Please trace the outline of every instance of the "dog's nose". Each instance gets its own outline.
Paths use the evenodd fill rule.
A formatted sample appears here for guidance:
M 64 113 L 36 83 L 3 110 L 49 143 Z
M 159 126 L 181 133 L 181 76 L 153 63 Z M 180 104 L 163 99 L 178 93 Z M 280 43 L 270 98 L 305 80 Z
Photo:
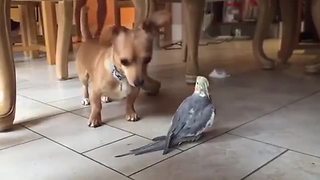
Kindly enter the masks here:
M 140 87 L 143 86 L 144 82 L 144 80 L 136 80 L 135 79 L 134 84 L 136 87 Z

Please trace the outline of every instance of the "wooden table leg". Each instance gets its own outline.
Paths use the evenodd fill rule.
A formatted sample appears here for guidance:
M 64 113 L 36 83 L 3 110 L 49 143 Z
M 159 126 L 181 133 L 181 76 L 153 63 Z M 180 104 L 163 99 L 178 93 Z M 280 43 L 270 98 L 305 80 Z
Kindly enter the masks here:
M 12 127 L 15 115 L 16 93 L 16 85 L 15 70 L 13 58 L 12 51 L 9 38 L 9 26 L 10 28 L 9 22 L 10 12 L 9 14 L 10 6 L 10 0 L 5 0 L 0 3 L 0 24 L 2 25 L 2 29 L 0 32 L 0 131 L 3 131 Z
M 312 0 L 311 9 L 313 21 L 315 25 L 317 32 L 320 38 L 320 1 L 318 0 Z M 306 72 L 311 73 L 319 73 L 320 71 L 320 63 L 315 64 L 306 66 Z
M 43 20 L 43 26 L 44 32 L 45 44 L 47 59 L 48 64 L 52 65 L 56 63 L 56 50 L 57 30 L 57 23 L 55 9 L 55 3 L 53 2 L 46 1 L 42 1 L 41 4 Z
M 263 42 L 266 36 L 266 34 L 272 21 L 276 6 L 277 0 L 261 0 L 263 1 L 259 1 L 259 15 L 255 32 L 253 40 L 253 54 L 256 59 L 262 64 L 263 69 L 273 69 L 275 65 L 275 61 L 267 57 L 263 49 Z
M 28 29 L 27 28 L 27 22 L 26 24 L 27 18 L 24 13 L 24 9 L 23 5 L 19 5 L 20 13 L 20 28 L 22 44 L 23 47 L 27 47 L 29 44 L 27 33 Z M 27 57 L 29 56 L 30 52 L 30 51 L 25 50 L 24 52 L 24 56 Z
M 60 13 L 64 16 L 61 20 L 62 22 L 59 23 L 58 28 L 57 42 L 56 55 L 56 68 L 57 78 L 61 80 L 65 80 L 68 79 L 68 57 L 70 42 L 72 26 L 73 14 L 73 1 L 71 0 L 63 0 L 65 1 L 59 3 L 60 7 L 59 9 L 63 12 Z
M 22 19 L 22 23 L 23 27 L 21 28 L 27 28 L 21 30 L 26 30 L 24 35 L 28 36 L 27 37 L 23 37 L 29 39 L 25 42 L 29 43 L 27 45 L 28 47 L 38 44 L 37 35 L 37 31 L 35 15 L 35 8 L 34 4 L 30 3 L 26 3 L 28 4 L 21 5 L 21 13 L 24 17 Z M 37 50 L 30 50 L 29 53 L 30 58 L 38 58 L 39 56 L 39 51 Z
M 187 83 L 195 83 L 196 79 L 196 76 L 199 75 L 198 51 L 198 47 L 200 36 L 201 26 L 203 18 L 203 13 L 205 4 L 205 0 L 183 0 L 182 3 L 182 7 L 184 10 L 185 22 L 184 20 L 186 33 L 185 35 L 187 38 L 187 54 L 186 73 L 185 77 Z
M 298 42 L 299 36 L 300 18 L 299 7 L 299 3 L 301 3 L 301 0 L 290 0 L 292 1 L 284 0 L 280 0 L 280 6 L 283 24 L 282 32 L 281 45 L 280 50 L 278 55 L 280 60 L 283 62 L 281 63 L 286 63 L 293 53 L 293 51 L 295 47 Z

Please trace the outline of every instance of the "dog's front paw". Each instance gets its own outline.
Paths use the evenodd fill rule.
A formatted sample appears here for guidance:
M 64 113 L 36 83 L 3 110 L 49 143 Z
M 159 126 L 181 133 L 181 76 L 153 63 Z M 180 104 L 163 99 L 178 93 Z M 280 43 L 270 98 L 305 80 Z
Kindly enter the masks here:
M 90 119 L 88 125 L 90 127 L 91 127 L 95 128 L 103 125 L 103 122 L 101 120 L 95 119 Z
M 132 122 L 140 120 L 140 118 L 137 113 L 133 112 L 134 113 L 127 114 L 126 117 L 127 121 L 132 121 Z
M 112 102 L 111 98 L 110 98 L 106 96 L 102 96 L 101 98 L 101 102 L 106 103 Z
M 82 105 L 85 106 L 89 106 L 90 105 L 90 101 L 89 98 L 83 98 L 81 102 Z

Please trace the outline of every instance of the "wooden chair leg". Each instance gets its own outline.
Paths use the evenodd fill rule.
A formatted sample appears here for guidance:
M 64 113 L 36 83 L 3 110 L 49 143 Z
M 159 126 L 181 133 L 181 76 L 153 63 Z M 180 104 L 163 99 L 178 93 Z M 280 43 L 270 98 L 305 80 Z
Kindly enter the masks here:
M 24 6 L 26 9 L 24 10 L 27 18 L 26 20 L 27 26 L 28 32 L 27 30 L 28 42 L 29 43 L 28 46 L 38 45 L 37 34 L 37 29 L 35 15 L 35 9 L 34 5 L 28 4 Z M 32 50 L 30 53 L 30 58 L 38 58 L 39 56 L 39 51 L 37 50 Z
M 120 26 L 121 24 L 121 9 L 118 5 L 117 0 L 115 0 L 114 5 L 114 10 L 115 24 L 116 26 Z
M 265 69 L 273 69 L 275 65 L 275 61 L 267 57 L 263 49 L 263 42 L 266 36 L 267 31 L 272 21 L 276 6 L 277 0 L 268 0 L 266 1 L 262 0 L 264 1 L 259 1 L 259 15 L 255 32 L 252 44 L 253 52 L 254 57 L 262 64 L 262 68 Z
M 26 25 L 27 18 L 25 13 L 25 9 L 23 9 L 24 7 L 20 5 L 19 4 L 20 14 L 20 29 L 22 44 L 23 47 L 27 47 L 29 45 L 27 33 L 28 29 L 27 28 L 27 23 Z M 24 52 L 24 56 L 27 57 L 29 56 L 30 52 L 30 51 L 25 50 Z
M 0 131 L 6 130 L 12 127 L 15 115 L 16 93 L 16 85 L 15 68 L 13 59 L 12 50 L 9 37 L 9 31 L 10 23 L 9 25 L 10 12 L 9 14 L 10 6 L 10 0 L 4 0 L 0 5 L 0 24 L 3 26 L 0 32 L 0 90 L 1 94 L 0 101 Z
M 285 0 L 280 0 L 280 7 L 282 16 L 283 26 L 280 51 L 278 55 L 282 63 L 287 63 L 288 60 L 291 56 L 296 45 L 297 45 L 300 27 L 300 18 L 299 7 L 299 3 L 301 3 L 301 0 L 293 0 L 289 1 Z
M 311 8 L 312 18 L 316 29 L 319 37 L 320 37 L 320 10 L 319 12 L 320 6 L 320 1 L 318 0 L 312 0 L 311 4 Z M 320 71 L 320 63 L 315 64 L 306 66 L 306 72 L 311 73 L 319 73 Z
M 184 13 L 185 19 L 186 27 L 186 34 L 188 42 L 187 43 L 187 52 L 186 75 L 185 75 L 187 84 L 188 83 L 195 83 L 196 79 L 196 77 L 199 73 L 198 54 L 198 47 L 200 36 L 201 26 L 203 18 L 203 13 L 205 2 L 205 0 L 200 0 L 196 1 L 192 0 L 183 0 L 183 6 L 185 14 Z
M 68 60 L 69 46 L 71 35 L 72 26 L 73 14 L 73 1 L 68 0 L 64 0 L 64 1 L 59 3 L 60 7 L 61 6 L 60 10 L 63 11 L 60 13 L 64 16 L 63 17 L 60 24 L 58 26 L 57 49 L 56 56 L 56 70 L 57 78 L 61 80 L 69 79 L 68 78 Z
M 52 2 L 46 1 L 42 1 L 41 4 L 43 21 L 43 25 L 45 42 L 46 49 L 47 59 L 48 64 L 52 65 L 56 63 L 56 50 L 57 30 L 57 22 L 55 14 L 55 4 Z

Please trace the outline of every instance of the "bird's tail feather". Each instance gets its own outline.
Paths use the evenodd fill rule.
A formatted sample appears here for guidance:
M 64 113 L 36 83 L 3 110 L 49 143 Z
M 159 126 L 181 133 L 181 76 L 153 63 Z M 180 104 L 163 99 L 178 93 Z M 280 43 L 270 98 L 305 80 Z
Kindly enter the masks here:
M 152 141 L 160 141 L 165 140 L 167 136 L 160 136 L 153 138 Z
M 130 152 L 123 154 L 115 156 L 116 157 L 122 157 L 130 155 L 139 155 L 152 152 L 162 150 L 164 149 L 165 142 L 163 139 L 162 141 L 158 141 L 154 142 L 151 143 L 136 149 L 130 150 Z

